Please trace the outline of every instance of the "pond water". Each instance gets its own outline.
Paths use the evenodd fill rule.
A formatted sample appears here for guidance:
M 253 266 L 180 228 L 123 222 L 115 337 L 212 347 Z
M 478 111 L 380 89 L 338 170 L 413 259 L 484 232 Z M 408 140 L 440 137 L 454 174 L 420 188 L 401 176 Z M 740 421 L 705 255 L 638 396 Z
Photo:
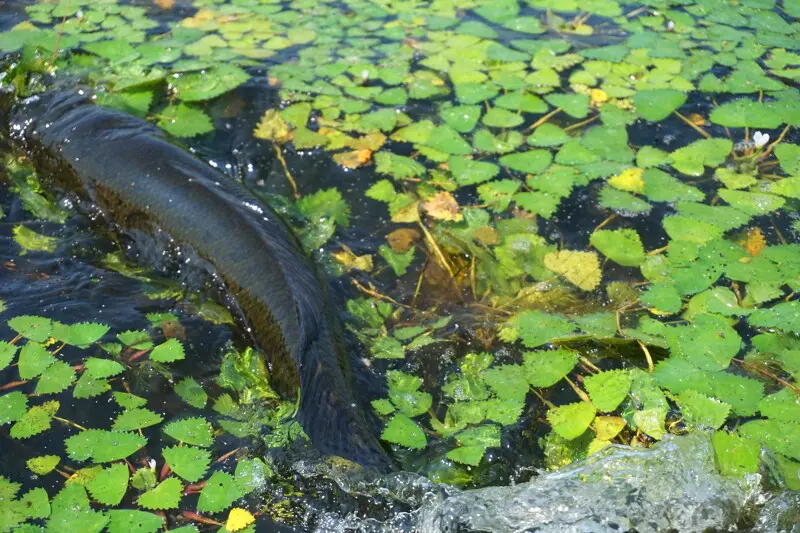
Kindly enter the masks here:
M 270 387 L 270 373 L 247 328 L 220 284 L 186 265 L 168 241 L 119 230 L 47 175 L 8 132 L 4 133 L 0 226 L 0 531 L 158 531 L 598 531 L 798 530 L 800 477 L 800 229 L 800 4 L 795 0 L 498 0 L 367 1 L 189 0 L 121 1 L 10 1 L 0 7 L 1 84 L 15 105 L 43 91 L 86 89 L 96 102 L 156 123 L 175 142 L 247 189 L 287 220 L 330 284 L 332 301 L 347 330 L 354 396 L 399 473 L 359 472 L 356 465 L 319 455 L 294 419 L 295 397 L 279 397 Z M 95 154 L 113 164 L 115 153 Z

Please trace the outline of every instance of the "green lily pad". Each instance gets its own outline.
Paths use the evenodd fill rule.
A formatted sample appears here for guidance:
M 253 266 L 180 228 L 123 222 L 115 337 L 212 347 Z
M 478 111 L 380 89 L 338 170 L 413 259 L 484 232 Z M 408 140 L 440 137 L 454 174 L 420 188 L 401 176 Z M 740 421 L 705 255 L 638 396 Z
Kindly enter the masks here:
M 560 381 L 571 372 L 578 360 L 578 354 L 574 351 L 563 349 L 558 350 L 525 352 L 523 356 L 525 373 L 529 382 L 532 386 L 542 388 L 549 387 Z
M 704 170 L 704 166 L 715 167 L 724 163 L 733 148 L 733 143 L 728 139 L 701 139 L 671 153 L 671 163 L 674 168 L 684 174 L 692 176 L 699 176 L 703 174 Z
M 487 162 L 477 161 L 463 157 L 457 156 L 451 156 L 448 163 L 451 173 L 458 184 L 463 186 L 472 185 L 485 182 L 493 178 L 499 173 L 500 169 L 497 165 Z
M 630 374 L 624 370 L 610 370 L 593 375 L 584 377 L 584 385 L 591 398 L 592 402 L 600 411 L 609 412 L 614 411 L 622 402 L 626 397 L 630 388 L 632 381 Z
M 666 118 L 685 103 L 687 99 L 687 95 L 683 92 L 672 89 L 650 89 L 638 91 L 634 96 L 632 100 L 636 107 L 636 111 L 639 116 L 651 122 L 658 122 Z
M 713 123 L 728 127 L 739 127 L 762 128 L 771 129 L 776 128 L 783 124 L 783 120 L 779 112 L 775 110 L 767 104 L 747 99 L 741 99 L 726 103 L 714 109 L 710 114 L 709 118 Z
M 550 409 L 547 414 L 548 421 L 552 426 L 554 431 L 560 436 L 568 440 L 572 440 L 582 435 L 588 428 L 594 419 L 596 414 L 596 410 L 594 406 L 587 402 L 578 402 Z
M 590 238 L 590 243 L 600 252 L 616 263 L 625 266 L 633 267 L 638 266 L 644 261 L 645 257 L 644 249 L 638 234 L 635 230 L 629 229 L 621 229 L 612 231 L 604 230 L 600 230 L 593 233 Z
M 548 103 L 556 107 L 561 108 L 563 112 L 575 118 L 581 119 L 586 117 L 589 112 L 589 96 L 584 94 L 552 94 L 544 97 Z
M 403 414 L 395 414 L 387 423 L 385 428 L 381 436 L 382 441 L 383 440 L 413 449 L 423 449 L 427 444 L 427 440 L 421 427 L 416 424 L 412 419 Z
M 552 158 L 551 153 L 546 150 L 530 150 L 530 151 L 505 155 L 499 159 L 500 165 L 505 166 L 518 171 L 531 174 L 536 174 L 541 172 L 550 165 Z
M 570 137 L 567 132 L 557 126 L 549 123 L 545 123 L 534 130 L 533 134 L 528 137 L 527 140 L 528 144 L 539 147 L 548 147 L 561 145 L 568 141 Z

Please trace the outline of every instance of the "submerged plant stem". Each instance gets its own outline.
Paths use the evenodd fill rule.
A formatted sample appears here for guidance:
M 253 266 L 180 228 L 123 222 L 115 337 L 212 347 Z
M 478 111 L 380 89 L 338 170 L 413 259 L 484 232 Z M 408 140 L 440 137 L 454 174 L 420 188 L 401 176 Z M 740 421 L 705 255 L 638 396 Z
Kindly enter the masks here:
M 774 142 L 770 144 L 767 148 L 760 156 L 761 159 L 765 158 L 771 154 L 774 149 L 776 145 L 783 141 L 783 140 L 788 133 L 792 125 L 787 124 L 778 137 Z
M 701 127 L 695 124 L 688 118 L 683 115 L 677 111 L 672 112 L 677 116 L 684 122 L 696 131 L 705 138 L 709 139 L 713 137 Z
M 280 146 L 277 144 L 273 144 L 276 155 L 282 166 L 284 170 L 287 180 L 288 180 L 293 191 L 293 196 L 296 200 L 301 197 L 295 180 L 292 175 L 284 158 L 282 154 Z
M 578 129 L 591 123 L 600 118 L 600 113 L 582 121 L 563 128 L 563 130 L 568 132 L 573 130 Z
M 453 269 L 446 257 L 438 245 L 434 237 L 422 222 L 418 220 L 418 224 L 422 230 L 427 240 L 429 245 L 442 265 L 447 271 L 451 278 L 455 279 L 455 274 Z
M 88 429 L 78 424 L 67 419 L 62 418 L 57 416 L 52 416 L 53 419 L 76 428 L 82 431 L 86 431 Z
M 350 282 L 358 289 L 366 294 L 375 298 L 385 300 L 389 302 L 404 308 L 410 309 L 411 307 L 405 304 L 401 303 L 394 299 L 388 296 L 384 295 L 380 293 L 371 285 L 367 287 L 363 285 L 359 282 L 354 279 Z
M 648 348 L 642 341 L 637 339 L 637 342 L 642 350 L 644 354 L 648 364 L 648 371 L 653 374 L 654 371 L 654 365 L 653 360 Z
M 543 116 L 530 126 L 526 129 L 529 131 L 534 129 L 540 126 L 545 123 L 551 118 L 563 110 L 561 108 L 557 108 Z
M 800 388 L 796 385 L 786 381 L 772 373 L 757 366 L 746 362 L 744 360 L 733 358 L 732 360 L 743 367 L 749 369 L 754 370 L 771 379 L 772 379 L 790 389 L 797 394 L 800 395 Z

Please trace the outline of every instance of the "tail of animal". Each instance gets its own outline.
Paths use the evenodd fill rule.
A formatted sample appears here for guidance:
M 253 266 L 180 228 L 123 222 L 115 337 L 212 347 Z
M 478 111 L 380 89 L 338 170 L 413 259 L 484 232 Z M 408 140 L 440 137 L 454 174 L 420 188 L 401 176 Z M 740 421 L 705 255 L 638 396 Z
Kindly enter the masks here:
M 300 373 L 301 379 L 299 419 L 309 437 L 322 452 L 343 457 L 367 467 L 386 472 L 393 469 L 392 464 L 375 437 L 368 429 L 362 413 L 351 396 L 335 357 L 327 353 L 333 345 L 326 327 L 317 339 L 310 342 L 303 358 L 303 368 Z

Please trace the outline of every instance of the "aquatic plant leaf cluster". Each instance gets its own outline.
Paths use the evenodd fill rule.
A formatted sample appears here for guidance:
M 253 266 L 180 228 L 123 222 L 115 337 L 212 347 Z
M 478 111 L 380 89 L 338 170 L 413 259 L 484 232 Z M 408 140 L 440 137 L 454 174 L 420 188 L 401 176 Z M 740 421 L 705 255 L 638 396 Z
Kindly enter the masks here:
M 248 458 L 244 452 L 224 463 L 212 460 L 222 455 L 214 440 L 224 433 L 225 421 L 249 424 L 249 431 L 239 431 L 246 443 L 258 439 L 263 429 L 289 423 L 293 408 L 277 402 L 270 388 L 267 394 L 250 388 L 252 380 L 268 381 L 269 375 L 258 375 L 238 374 L 233 368 L 248 356 L 232 350 L 224 356 L 227 369 L 219 380 L 224 392 L 206 410 L 208 395 L 202 385 L 190 377 L 174 383 L 174 393 L 192 407 L 197 415 L 167 419 L 145 398 L 124 391 L 129 379 L 142 372 L 155 371 L 171 376 L 157 351 L 160 346 L 172 346 L 169 351 L 183 353 L 183 343 L 173 336 L 158 344 L 154 342 L 178 322 L 172 314 L 152 315 L 153 325 L 150 331 L 110 332 L 108 325 L 87 322 L 68 325 L 39 316 L 18 316 L 8 319 L 7 326 L 19 334 L 8 342 L 3 341 L 0 370 L 10 371 L 15 365 L 20 379 L 5 382 L 0 400 L 0 421 L 12 439 L 27 440 L 52 430 L 55 423 L 69 428 L 58 456 L 59 442 L 49 439 L 47 448 L 52 454 L 28 458 L 25 465 L 36 476 L 62 475 L 66 480 L 61 490 L 51 499 L 42 487 L 19 495 L 19 485 L 0 476 L 2 532 L 24 526 L 63 531 L 156 531 L 164 526 L 166 518 L 151 511 L 173 512 L 169 520 L 189 521 L 192 531 L 193 511 L 219 516 L 223 523 L 207 517 L 203 523 L 216 523 L 225 531 L 243 531 L 255 522 L 254 514 L 233 504 L 254 491 L 265 492 L 273 470 L 258 457 Z M 88 428 L 60 416 L 61 402 L 50 398 L 68 395 L 85 404 L 84 417 L 94 402 L 114 400 L 119 408 L 109 428 Z M 285 446 L 298 430 L 270 436 L 271 446 Z M 190 494 L 200 494 L 195 507 L 185 501 Z M 165 440 L 159 453 L 155 447 L 161 434 Z M 249 408 L 235 401 L 232 395 L 251 403 Z M 231 474 L 222 470 L 232 464 Z M 116 338 L 120 343 L 101 341 Z M 123 499 L 130 503 L 120 509 Z M 133 501 L 138 509 L 128 508 Z
M 543 449 L 545 466 L 556 469 L 616 443 L 645 447 L 670 432 L 711 431 L 720 471 L 736 477 L 759 471 L 764 448 L 775 483 L 798 491 L 800 340 L 798 204 L 800 197 L 800 95 L 796 87 L 800 65 L 797 2 L 700 0 L 570 2 L 563 0 L 429 2 L 242 2 L 195 1 L 192 16 L 168 23 L 141 7 L 78 1 L 29 5 L 28 20 L 0 36 L 0 50 L 21 50 L 23 70 L 79 77 L 98 87 L 97 102 L 149 118 L 172 136 L 201 139 L 214 130 L 214 102 L 224 100 L 245 83 L 271 87 L 280 95 L 280 108 L 265 109 L 252 134 L 279 157 L 292 186 L 291 156 L 322 153 L 347 171 L 369 173 L 365 197 L 385 207 L 385 243 L 363 255 L 330 239 L 349 230 L 353 214 L 340 187 L 296 191 L 293 208 L 306 222 L 300 233 L 308 250 L 325 249 L 335 272 L 358 276 L 362 297 L 347 302 L 352 330 L 366 347 L 371 363 L 385 371 L 388 395 L 371 403 L 384 424 L 381 436 L 409 468 L 416 456 L 447 467 L 443 479 L 477 483 L 471 474 L 492 466 L 505 438 L 521 426 L 539 431 L 523 444 Z M 184 486 L 208 477 L 215 426 L 202 416 L 165 420 L 144 401 L 112 391 L 123 412 L 97 438 L 68 441 L 69 458 L 120 460 L 97 446 L 120 435 L 121 453 L 147 445 L 133 432 L 154 427 L 183 444 L 162 451 L 175 476 L 144 484 L 138 502 L 174 503 Z M 88 346 L 107 333 L 90 324 L 69 334 L 39 318 L 17 318 L 15 330 L 29 341 L 0 344 L 0 370 L 17 359 L 21 379 L 36 380 L 36 393 L 89 398 L 110 392 L 125 367 L 111 359 L 88 358 L 78 370 L 59 360 L 45 344 L 52 337 L 67 345 Z M 17 391 L 0 396 L 0 418 L 19 439 L 49 430 L 59 408 L 57 400 L 35 405 Z M 169 364 L 189 356 L 177 338 L 154 340 L 148 332 L 119 332 L 115 342 L 101 344 L 111 357 L 140 352 L 151 362 Z M 239 403 L 278 397 L 264 379 L 242 372 L 258 354 L 247 352 L 223 361 L 220 384 L 236 390 Z M 201 495 L 197 510 L 220 513 L 242 495 L 238 476 L 215 469 Z M 63 221 L 65 214 L 41 192 L 29 171 L 18 170 L 12 182 L 26 209 L 39 220 Z M 262 424 L 225 394 L 212 399 L 221 430 L 239 437 L 254 436 Z M 14 235 L 23 250 L 37 253 L 55 250 L 56 242 L 21 225 Z M 174 386 L 187 405 L 202 411 L 211 396 L 189 376 Z M 271 419 L 277 446 L 298 432 L 286 403 Z M 37 77 L 25 85 L 18 76 L 21 94 L 40 90 Z M 420 367 L 437 366 L 438 380 L 427 379 Z M 114 524 L 140 515 L 107 515 Z M 539 405 L 537 422 L 525 415 Z

